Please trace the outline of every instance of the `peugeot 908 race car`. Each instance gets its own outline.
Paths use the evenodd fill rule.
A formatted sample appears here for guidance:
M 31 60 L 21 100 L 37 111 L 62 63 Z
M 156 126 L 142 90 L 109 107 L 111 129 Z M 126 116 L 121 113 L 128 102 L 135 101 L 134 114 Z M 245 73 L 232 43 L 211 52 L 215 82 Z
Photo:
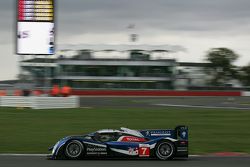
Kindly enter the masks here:
M 49 149 L 53 153 L 48 156 L 50 160 L 51 159 L 81 159 L 94 157 L 95 158 L 99 158 L 103 157 L 108 158 L 157 158 L 161 160 L 167 160 L 172 159 L 176 157 L 188 158 L 188 127 L 184 126 L 179 126 L 174 129 L 141 130 L 133 130 L 126 128 L 122 128 L 119 130 L 115 130 L 107 129 L 101 130 L 85 135 L 76 136 L 72 136 L 66 137 L 58 141 L 54 146 Z

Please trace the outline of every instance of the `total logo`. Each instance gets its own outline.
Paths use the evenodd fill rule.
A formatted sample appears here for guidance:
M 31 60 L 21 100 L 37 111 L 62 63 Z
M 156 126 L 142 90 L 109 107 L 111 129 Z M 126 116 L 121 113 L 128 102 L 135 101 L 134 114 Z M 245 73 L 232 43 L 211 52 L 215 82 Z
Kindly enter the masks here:
M 127 142 L 144 142 L 147 141 L 143 138 L 136 137 L 130 136 L 125 136 L 121 137 L 118 141 Z

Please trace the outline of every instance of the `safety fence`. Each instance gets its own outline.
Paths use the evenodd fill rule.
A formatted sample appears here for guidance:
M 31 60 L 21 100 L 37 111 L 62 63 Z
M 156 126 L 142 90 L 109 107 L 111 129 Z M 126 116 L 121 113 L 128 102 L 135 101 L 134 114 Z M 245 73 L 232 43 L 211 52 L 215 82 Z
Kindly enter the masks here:
M 3 107 L 10 107 L 23 108 L 42 109 L 51 109 L 70 108 L 79 108 L 80 106 L 80 99 L 78 96 L 64 97 L 38 97 L 32 96 L 28 97 L 16 96 L 4 96 L 0 97 L 0 106 Z
M 250 97 L 248 96 L 250 96 L 250 92 L 242 92 L 242 96 Z

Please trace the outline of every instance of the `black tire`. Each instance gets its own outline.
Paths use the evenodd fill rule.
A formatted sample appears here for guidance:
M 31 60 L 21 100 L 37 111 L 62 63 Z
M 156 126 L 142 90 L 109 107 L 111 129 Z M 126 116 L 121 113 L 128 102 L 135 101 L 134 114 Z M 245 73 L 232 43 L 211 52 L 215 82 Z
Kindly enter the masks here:
M 64 151 L 66 158 L 71 159 L 79 159 L 83 158 L 84 150 L 84 146 L 80 141 L 76 140 L 72 140 L 68 142 L 67 142 L 65 146 L 65 150 Z
M 162 141 L 158 143 L 155 150 L 155 154 L 158 159 L 163 160 L 169 160 L 173 159 L 175 152 L 175 147 L 173 143 L 169 141 Z

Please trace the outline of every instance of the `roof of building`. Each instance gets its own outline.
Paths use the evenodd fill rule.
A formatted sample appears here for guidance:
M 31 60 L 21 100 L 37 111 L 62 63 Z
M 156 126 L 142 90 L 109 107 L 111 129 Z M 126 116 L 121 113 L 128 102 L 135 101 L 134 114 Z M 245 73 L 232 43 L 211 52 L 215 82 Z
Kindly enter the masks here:
M 2 80 L 4 81 L 0 81 L 0 83 L 2 86 L 5 85 L 10 85 L 18 83 L 18 80 Z
M 95 45 L 85 44 L 79 44 L 77 45 L 63 45 L 59 46 L 59 49 L 63 51 L 78 50 L 98 51 L 116 51 L 120 52 L 129 51 L 140 51 L 159 52 L 174 52 L 185 51 L 187 50 L 183 47 L 178 45 L 137 45 L 139 44 L 131 45 L 125 44 L 117 45 L 99 44 Z
M 90 59 L 86 58 L 87 59 L 83 58 L 82 59 L 73 57 L 69 58 L 65 57 L 65 58 L 52 59 L 48 59 L 38 58 L 30 59 L 22 61 L 24 63 L 57 63 L 58 60 L 76 60 L 80 61 L 78 60 L 93 61 L 136 61 L 134 60 L 141 61 L 155 61 L 153 62 L 162 61 L 175 62 L 175 60 L 173 59 L 153 59 L 155 60 L 147 59 L 141 59 L 125 58 L 127 59 L 123 58 L 118 59 L 120 58 L 88 58 Z

